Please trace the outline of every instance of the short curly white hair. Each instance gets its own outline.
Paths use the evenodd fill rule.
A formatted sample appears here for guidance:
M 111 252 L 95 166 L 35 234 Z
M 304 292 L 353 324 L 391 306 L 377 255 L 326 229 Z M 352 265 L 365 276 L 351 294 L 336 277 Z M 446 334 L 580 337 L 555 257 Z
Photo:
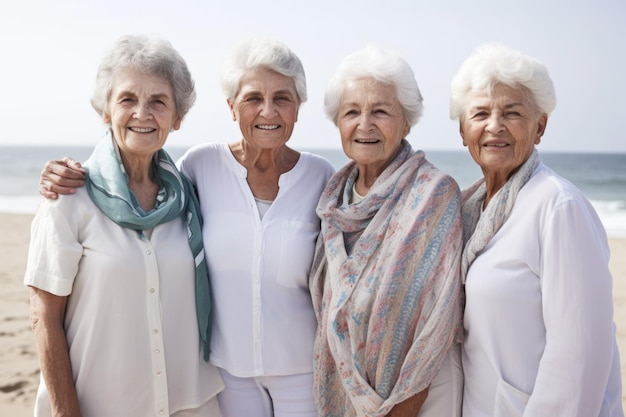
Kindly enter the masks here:
M 266 69 L 291 78 L 294 83 L 300 104 L 306 102 L 307 96 L 306 78 L 304 68 L 300 59 L 293 51 L 280 41 L 270 38 L 251 38 L 240 43 L 226 60 L 223 65 L 221 75 L 221 87 L 227 98 L 234 101 L 239 92 L 241 79 L 249 72 L 258 69 Z
M 409 64 L 401 57 L 395 53 L 375 46 L 370 45 L 365 48 L 348 55 L 341 61 L 337 70 L 330 80 L 326 90 L 324 103 L 326 115 L 336 125 L 344 87 L 348 81 L 357 79 L 370 77 L 381 82 L 395 87 L 397 98 L 402 108 L 405 119 L 411 128 L 417 123 L 423 112 L 423 99 L 413 72 Z
M 486 44 L 477 48 L 462 64 L 451 82 L 451 91 L 449 107 L 450 119 L 459 120 L 465 109 L 467 102 L 468 96 L 472 91 L 485 90 L 490 94 L 497 84 L 503 84 L 513 87 L 524 87 L 529 91 L 538 111 L 549 115 L 554 109 L 556 105 L 556 96 L 553 82 L 548 73 L 546 66 L 536 59 L 505 45 L 499 44 Z
M 98 68 L 94 90 L 91 100 L 92 106 L 100 116 L 106 113 L 108 101 L 112 92 L 114 75 L 119 71 L 125 69 L 131 69 L 145 73 L 159 76 L 170 83 L 174 96 L 178 117 L 184 117 L 193 105 L 196 98 L 195 85 L 185 61 L 182 57 L 173 47 L 170 42 L 164 39 L 142 35 L 125 35 L 118 39 L 102 60 Z

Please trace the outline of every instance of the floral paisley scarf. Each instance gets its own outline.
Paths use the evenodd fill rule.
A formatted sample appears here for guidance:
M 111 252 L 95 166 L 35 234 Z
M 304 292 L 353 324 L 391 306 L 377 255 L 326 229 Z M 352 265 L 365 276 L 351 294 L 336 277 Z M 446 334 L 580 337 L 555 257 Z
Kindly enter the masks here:
M 460 194 L 456 183 L 426 160 L 423 152 L 414 152 L 407 141 L 403 139 L 400 152 L 378 178 L 362 202 L 349 204 L 351 190 L 358 174 L 356 164 L 352 161 L 333 176 L 322 195 L 317 210 L 322 222 L 311 274 L 310 286 L 318 324 L 314 353 L 314 393 L 321 417 L 384 416 L 397 404 L 427 388 L 435 376 L 450 347 L 462 337 L 460 261 L 462 240 L 462 228 L 460 216 Z
M 195 261 L 196 311 L 205 360 L 208 360 L 211 330 L 211 293 L 201 231 L 202 223 L 198 200 L 190 181 L 179 172 L 167 152 L 160 150 L 155 155 L 153 167 L 161 187 L 158 193 L 156 207 L 148 213 L 141 209 L 134 195 L 128 186 L 128 179 L 117 147 L 110 131 L 96 146 L 93 153 L 85 164 L 87 171 L 86 187 L 92 200 L 101 211 L 114 222 L 122 227 L 140 231 L 153 228 L 160 224 L 168 222 L 180 217 L 187 226 L 190 247 Z

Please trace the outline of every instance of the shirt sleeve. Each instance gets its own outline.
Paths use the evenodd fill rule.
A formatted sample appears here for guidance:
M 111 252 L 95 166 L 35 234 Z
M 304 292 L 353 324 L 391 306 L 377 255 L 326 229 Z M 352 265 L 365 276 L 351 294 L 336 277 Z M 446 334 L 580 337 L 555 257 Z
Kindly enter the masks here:
M 608 265 L 609 255 L 608 243 L 602 224 L 588 201 L 581 196 L 566 196 L 556 203 L 546 216 L 539 242 L 541 253 L 540 273 L 544 322 L 546 334 L 546 344 L 539 366 L 535 387 L 527 405 L 524 416 L 545 416 L 549 415 L 585 417 L 598 415 L 611 369 L 614 343 L 612 280 Z
M 79 198 L 75 196 L 60 196 L 58 200 L 43 199 L 31 224 L 31 235 L 24 284 L 35 287 L 59 296 L 66 296 L 71 293 L 74 280 L 76 276 L 83 250 L 78 238 L 78 228 L 75 223 L 77 215 L 74 211 L 71 199 L 75 200 Z
M 190 169 L 188 160 L 188 156 L 189 152 L 187 152 L 176 161 L 176 165 L 180 172 L 181 172 L 194 183 L 196 182 L 191 179 L 193 173 Z

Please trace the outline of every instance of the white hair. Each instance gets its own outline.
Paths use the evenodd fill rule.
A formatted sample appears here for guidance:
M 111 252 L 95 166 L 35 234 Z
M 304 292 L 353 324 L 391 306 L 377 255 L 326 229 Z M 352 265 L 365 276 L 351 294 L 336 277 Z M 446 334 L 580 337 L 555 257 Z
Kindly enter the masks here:
M 410 66 L 403 58 L 396 54 L 373 46 L 369 46 L 364 49 L 353 53 L 347 56 L 341 61 L 337 70 L 330 80 L 326 90 L 324 103 L 326 115 L 337 125 L 337 120 L 343 89 L 348 81 L 363 78 L 369 77 L 381 82 L 395 87 L 397 98 L 402 108 L 406 122 L 412 127 L 417 123 L 422 114 L 423 108 L 423 99 L 413 72 Z
M 251 38 L 239 44 L 225 62 L 222 67 L 221 82 L 222 89 L 227 98 L 234 101 L 239 91 L 242 77 L 251 71 L 258 69 L 267 69 L 290 78 L 294 81 L 296 91 L 300 104 L 306 102 L 307 98 L 306 78 L 303 66 L 297 55 L 283 43 L 271 38 Z
M 524 87 L 529 91 L 537 110 L 541 113 L 550 114 L 556 106 L 556 97 L 553 83 L 548 73 L 546 66 L 536 59 L 507 46 L 499 44 L 486 44 L 477 48 L 462 64 L 451 82 L 450 109 L 450 118 L 458 121 L 464 111 L 468 96 L 473 91 L 486 90 L 490 95 L 497 84 L 504 84 L 515 88 Z

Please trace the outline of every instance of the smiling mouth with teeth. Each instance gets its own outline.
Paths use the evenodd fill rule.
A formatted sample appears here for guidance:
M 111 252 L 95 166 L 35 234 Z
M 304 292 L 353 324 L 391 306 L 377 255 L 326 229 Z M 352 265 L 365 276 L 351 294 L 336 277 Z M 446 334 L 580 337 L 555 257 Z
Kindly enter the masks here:
M 145 128 L 133 127 L 129 127 L 129 131 L 130 130 L 137 133 L 149 133 L 154 131 L 156 129 L 150 128 Z
M 279 127 L 279 125 L 257 125 L 256 127 L 263 130 L 271 130 L 278 129 Z

